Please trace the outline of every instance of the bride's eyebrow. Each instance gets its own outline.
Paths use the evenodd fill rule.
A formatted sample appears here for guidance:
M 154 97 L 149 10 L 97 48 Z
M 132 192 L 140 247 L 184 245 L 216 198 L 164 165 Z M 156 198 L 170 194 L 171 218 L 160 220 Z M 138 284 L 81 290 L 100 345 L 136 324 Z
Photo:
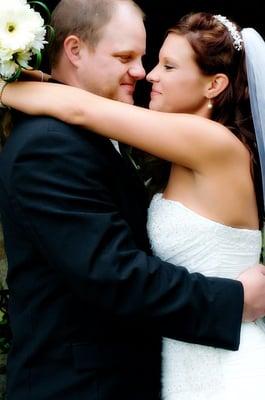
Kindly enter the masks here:
M 161 57 L 161 58 L 165 63 L 177 65 L 178 64 L 177 59 L 166 56 L 165 57 Z

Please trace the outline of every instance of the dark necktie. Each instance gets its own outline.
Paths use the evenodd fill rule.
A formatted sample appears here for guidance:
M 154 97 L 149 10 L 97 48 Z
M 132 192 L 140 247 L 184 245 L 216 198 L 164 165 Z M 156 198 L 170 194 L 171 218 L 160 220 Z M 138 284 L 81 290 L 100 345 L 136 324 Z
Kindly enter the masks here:
M 120 153 L 126 162 L 132 166 L 137 170 L 141 169 L 140 168 L 140 166 L 136 164 L 136 163 L 133 158 L 131 154 L 132 148 L 129 146 L 120 142 L 118 142 L 119 146 Z

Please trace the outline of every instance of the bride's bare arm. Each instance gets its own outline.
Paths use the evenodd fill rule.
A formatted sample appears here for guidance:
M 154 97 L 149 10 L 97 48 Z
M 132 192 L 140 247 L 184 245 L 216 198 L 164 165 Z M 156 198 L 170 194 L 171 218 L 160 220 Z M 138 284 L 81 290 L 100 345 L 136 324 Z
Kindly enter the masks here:
M 188 114 L 165 113 L 147 110 L 143 108 L 104 98 L 74 87 L 52 83 L 26 82 L 19 82 L 6 85 L 2 95 L 2 102 L 6 105 L 32 115 L 49 115 L 71 124 L 75 124 L 94 131 L 100 134 L 123 142 L 166 160 L 194 169 L 199 170 L 209 159 L 218 162 L 218 158 L 228 157 L 232 150 L 235 139 L 232 134 L 221 125 L 206 118 Z

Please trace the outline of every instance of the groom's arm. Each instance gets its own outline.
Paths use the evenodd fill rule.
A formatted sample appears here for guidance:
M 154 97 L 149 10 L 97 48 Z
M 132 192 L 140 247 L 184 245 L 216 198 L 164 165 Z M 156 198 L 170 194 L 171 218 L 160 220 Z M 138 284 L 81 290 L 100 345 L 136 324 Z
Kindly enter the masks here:
M 137 248 L 130 228 L 120 214 L 111 192 L 108 172 L 111 166 L 101 153 L 87 139 L 78 137 L 73 128 L 56 121 L 47 119 L 47 129 L 41 135 L 37 131 L 30 135 L 19 158 L 15 162 L 12 175 L 12 196 L 15 200 L 17 208 L 25 220 L 25 230 L 42 254 L 67 283 L 70 289 L 86 304 L 91 305 L 102 314 L 110 315 L 121 320 L 130 318 L 141 324 L 151 324 L 159 334 L 188 341 L 232 349 L 238 349 L 243 305 L 243 289 L 241 283 L 237 281 L 214 278 L 206 278 L 199 274 L 189 274 L 185 268 L 173 266 L 147 254 Z M 27 132 L 18 132 L 21 136 Z

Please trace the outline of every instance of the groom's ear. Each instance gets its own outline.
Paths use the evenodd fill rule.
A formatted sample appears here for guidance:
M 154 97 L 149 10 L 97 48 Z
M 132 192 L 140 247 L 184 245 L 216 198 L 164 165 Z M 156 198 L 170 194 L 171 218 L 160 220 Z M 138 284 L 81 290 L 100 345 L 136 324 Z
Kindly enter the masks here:
M 74 35 L 70 35 L 65 39 L 64 44 L 64 50 L 65 54 L 69 61 L 69 62 L 75 66 L 77 66 L 79 61 L 81 57 L 81 53 L 82 43 L 81 39 L 78 36 Z

